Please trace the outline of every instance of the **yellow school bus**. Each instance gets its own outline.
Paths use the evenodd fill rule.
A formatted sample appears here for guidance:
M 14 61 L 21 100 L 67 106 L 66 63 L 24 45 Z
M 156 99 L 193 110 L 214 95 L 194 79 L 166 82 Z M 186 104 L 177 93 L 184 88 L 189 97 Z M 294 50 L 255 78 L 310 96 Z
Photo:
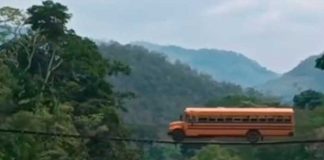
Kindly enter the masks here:
M 197 108 L 191 107 L 185 109 L 184 114 L 179 117 L 181 117 L 179 121 L 171 122 L 169 125 L 169 129 L 168 134 L 176 141 L 181 141 L 188 137 L 194 138 L 205 137 L 245 137 L 250 143 L 255 143 L 268 137 L 288 137 L 294 135 L 294 127 L 295 123 L 294 116 L 294 110 L 291 108 L 226 108 L 222 107 L 210 108 Z

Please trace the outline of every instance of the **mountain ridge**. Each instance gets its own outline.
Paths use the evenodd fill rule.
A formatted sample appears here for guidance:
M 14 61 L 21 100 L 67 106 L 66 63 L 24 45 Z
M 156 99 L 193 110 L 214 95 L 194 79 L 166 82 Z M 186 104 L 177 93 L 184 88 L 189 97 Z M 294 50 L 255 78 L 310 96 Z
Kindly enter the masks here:
M 322 92 L 324 92 L 324 87 L 322 84 L 324 81 L 324 71 L 323 71 L 319 69 L 315 68 L 315 60 L 321 56 L 317 55 L 313 55 L 303 60 L 295 67 L 278 78 L 273 80 L 271 80 L 261 85 L 254 87 L 258 90 L 268 94 L 275 95 L 283 97 L 284 101 L 291 101 L 293 96 L 298 93 L 305 90 L 310 89 Z
M 240 85 L 244 87 L 249 87 L 265 83 L 266 81 L 277 78 L 280 75 L 262 66 L 257 62 L 247 57 L 240 53 L 232 51 L 223 50 L 207 48 L 193 49 L 189 49 L 181 47 L 174 45 L 162 45 L 154 44 L 149 42 L 137 41 L 130 44 L 142 46 L 151 51 L 157 52 L 166 56 L 172 62 L 179 61 L 186 64 L 200 72 L 211 75 L 215 80 L 228 82 Z

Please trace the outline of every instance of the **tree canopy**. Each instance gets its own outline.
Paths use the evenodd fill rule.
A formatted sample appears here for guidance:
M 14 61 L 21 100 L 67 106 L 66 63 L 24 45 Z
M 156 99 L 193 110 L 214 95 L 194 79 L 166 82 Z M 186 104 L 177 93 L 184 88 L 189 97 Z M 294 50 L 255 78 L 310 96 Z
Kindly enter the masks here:
M 7 86 L 1 88 L 3 108 L 3 115 L 1 128 L 41 131 L 46 132 L 60 132 L 65 133 L 91 135 L 95 138 L 84 141 L 82 140 L 41 137 L 35 137 L 30 135 L 12 136 L 0 136 L 1 141 L 0 154 L 1 159 L 139 159 L 137 152 L 121 142 L 111 142 L 103 140 L 108 136 L 127 137 L 128 133 L 119 117 L 117 112 L 123 108 L 121 104 L 126 95 L 114 91 L 111 84 L 107 82 L 105 78 L 119 74 L 128 73 L 130 69 L 125 65 L 102 57 L 95 43 L 89 39 L 79 36 L 72 31 L 67 29 L 66 24 L 70 18 L 67 7 L 61 4 L 47 0 L 40 5 L 35 5 L 27 9 L 27 17 L 22 24 L 26 24 L 27 32 L 5 42 L 1 46 L 0 68 L 2 69 L 2 76 L 6 76 L 1 79 L 2 85 Z M 9 11 L 18 11 L 13 8 Z
M 294 96 L 293 100 L 294 104 L 295 107 L 303 109 L 314 109 L 316 107 L 324 104 L 324 95 L 322 93 L 312 90 L 305 90 L 299 94 Z
M 320 58 L 316 59 L 316 62 L 315 67 L 319 69 L 324 70 L 324 53 Z
M 31 25 L 31 29 L 35 30 L 39 30 L 40 33 L 44 35 L 49 39 L 56 39 L 59 37 L 64 35 L 67 29 L 66 24 L 72 15 L 67 12 L 68 8 L 65 6 L 59 3 L 55 3 L 52 1 L 48 0 L 42 2 L 42 5 L 34 5 L 28 9 L 27 10 L 28 15 L 29 15 L 25 23 Z

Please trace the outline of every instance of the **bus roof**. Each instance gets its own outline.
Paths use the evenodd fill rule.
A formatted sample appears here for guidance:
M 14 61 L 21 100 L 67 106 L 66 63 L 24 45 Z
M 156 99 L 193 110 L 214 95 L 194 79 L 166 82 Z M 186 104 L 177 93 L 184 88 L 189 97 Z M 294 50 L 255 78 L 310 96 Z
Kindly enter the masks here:
M 208 113 L 273 113 L 271 114 L 276 113 L 293 114 L 294 112 L 293 108 L 269 108 L 271 107 L 265 108 L 227 108 L 223 107 L 205 108 L 193 107 L 189 107 L 185 109 L 185 112 L 188 113 L 194 114 L 194 113 L 198 114 L 203 113 L 201 114 Z

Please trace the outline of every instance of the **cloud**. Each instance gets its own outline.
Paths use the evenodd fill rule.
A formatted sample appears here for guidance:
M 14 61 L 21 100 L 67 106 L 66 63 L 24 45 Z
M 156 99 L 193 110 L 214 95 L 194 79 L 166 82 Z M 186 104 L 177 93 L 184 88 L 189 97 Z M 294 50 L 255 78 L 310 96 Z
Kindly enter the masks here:
M 19 0 L 1 0 L 0 3 L 0 7 L 5 6 L 12 6 L 17 8 L 24 9 L 28 8 L 31 4 L 39 4 L 42 2 L 39 0 L 21 0 L 23 1 Z
M 300 0 L 298 1 L 294 0 L 290 0 L 291 4 L 295 6 L 293 7 L 297 7 L 295 8 L 300 11 L 311 12 L 319 12 L 323 13 L 324 11 L 324 1 L 322 0 Z
M 310 1 L 301 1 L 287 0 L 285 1 L 268 1 L 262 3 L 263 9 L 249 19 L 246 23 L 250 28 L 254 28 L 251 34 L 270 33 L 276 32 L 277 33 L 283 33 L 287 34 L 291 33 L 298 34 L 295 32 L 300 32 L 299 34 L 303 34 L 306 32 L 310 33 L 311 32 L 315 32 L 319 30 L 324 25 L 323 20 L 324 22 L 324 18 L 322 15 L 324 14 L 324 1 L 308 0 Z M 322 11 L 323 13 L 318 13 Z
M 209 8 L 205 11 L 206 15 L 229 15 L 238 14 L 249 10 L 254 9 L 259 6 L 259 1 L 257 0 L 234 0 L 230 1 L 224 1 Z

